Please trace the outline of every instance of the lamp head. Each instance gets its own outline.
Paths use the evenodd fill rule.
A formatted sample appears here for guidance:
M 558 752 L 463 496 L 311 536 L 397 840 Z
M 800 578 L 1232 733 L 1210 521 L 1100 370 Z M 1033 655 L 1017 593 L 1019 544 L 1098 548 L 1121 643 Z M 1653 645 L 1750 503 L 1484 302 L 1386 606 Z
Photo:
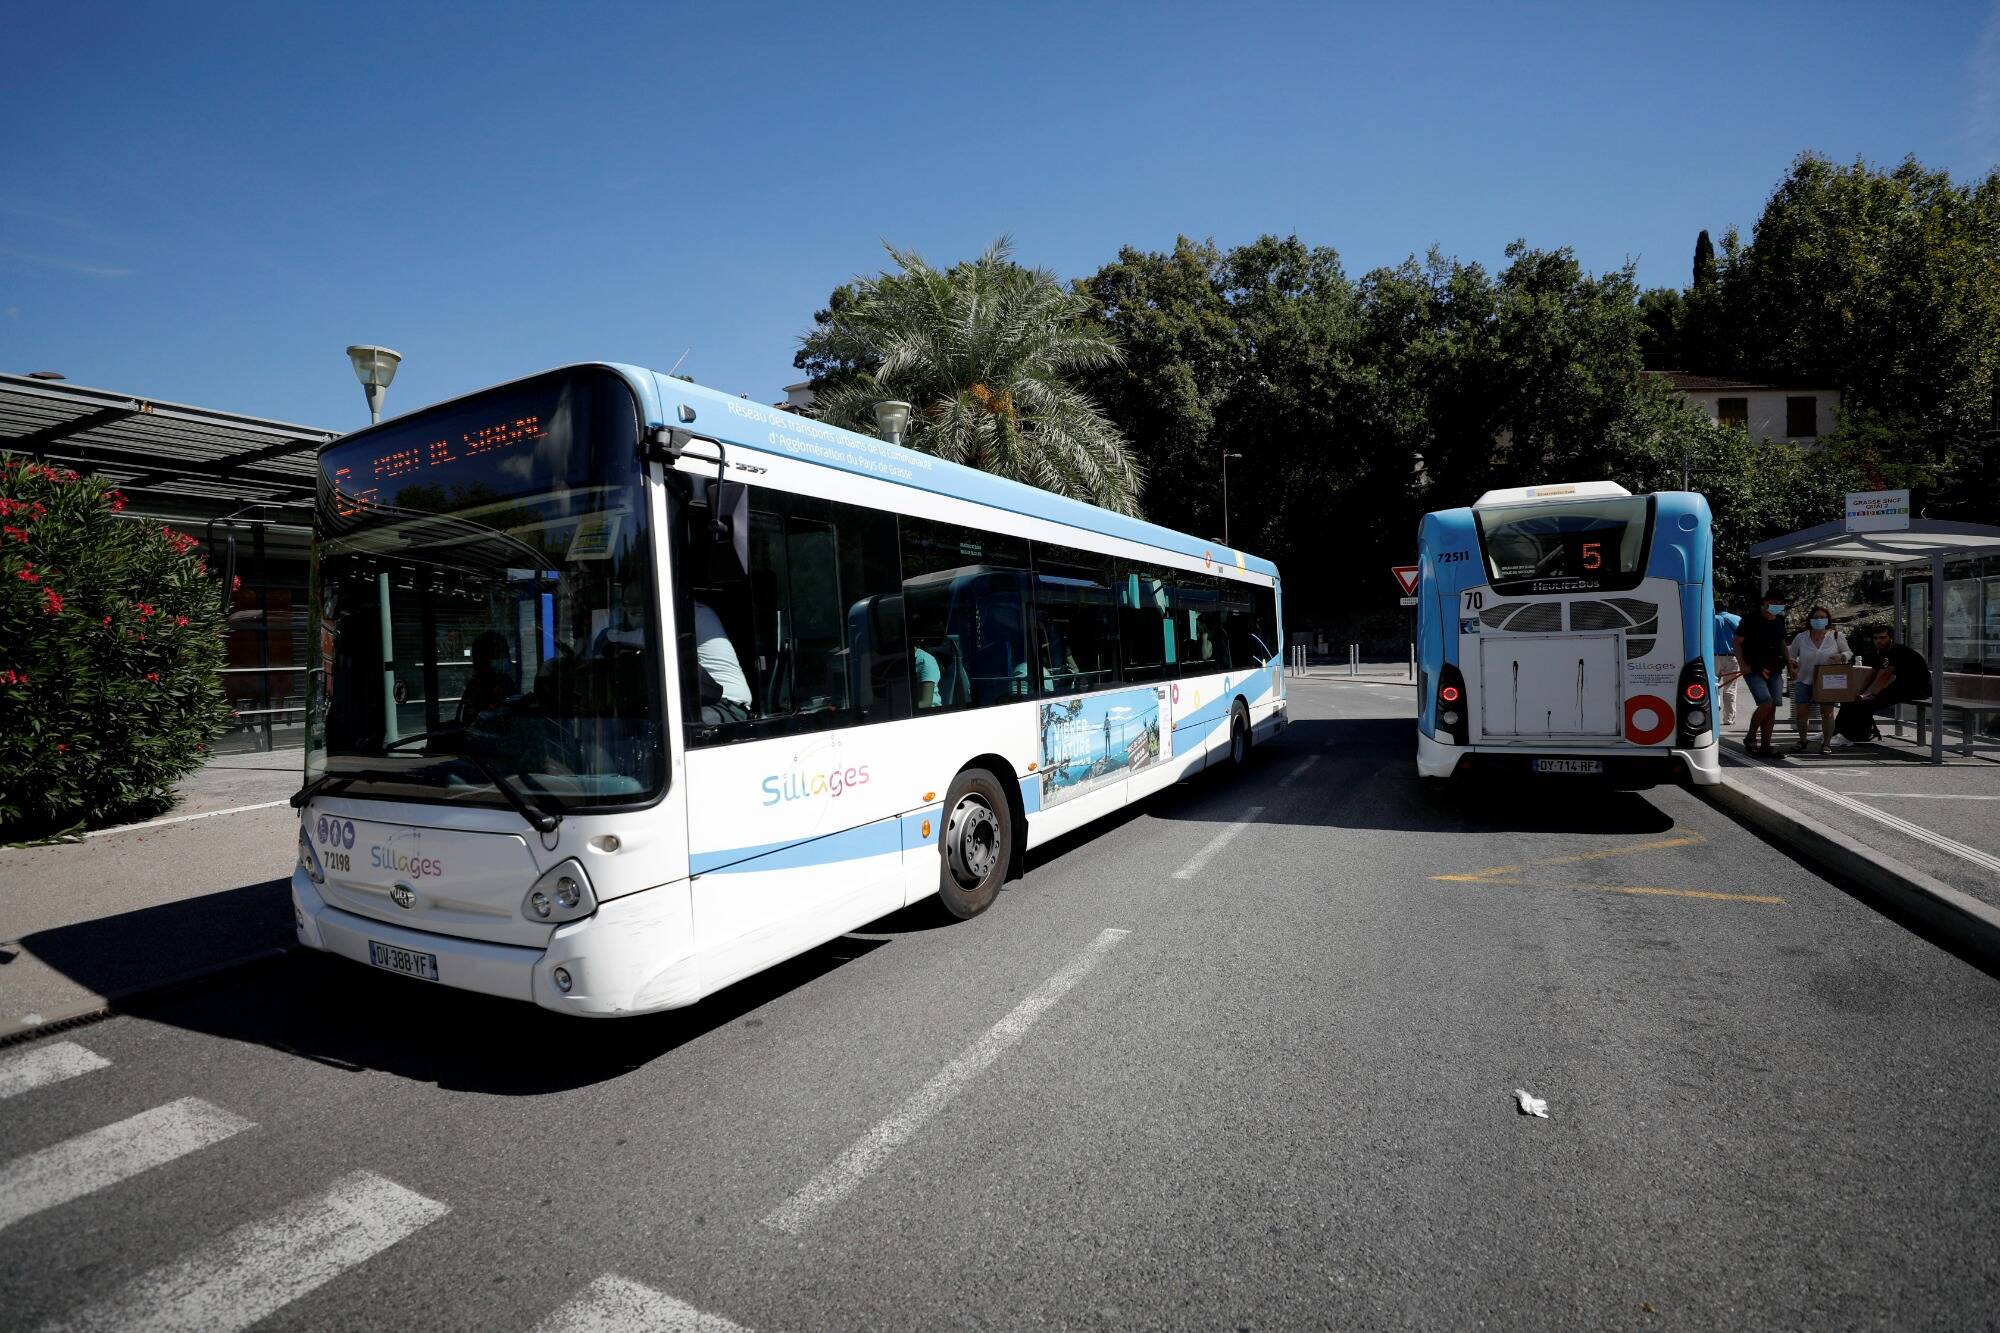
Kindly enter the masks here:
M 389 348 L 371 345 L 355 345 L 346 348 L 357 377 L 364 388 L 387 388 L 393 380 L 401 358 L 399 353 Z
M 900 443 L 911 416 L 911 404 L 901 400 L 885 400 L 874 405 L 873 412 L 880 433 L 890 441 Z

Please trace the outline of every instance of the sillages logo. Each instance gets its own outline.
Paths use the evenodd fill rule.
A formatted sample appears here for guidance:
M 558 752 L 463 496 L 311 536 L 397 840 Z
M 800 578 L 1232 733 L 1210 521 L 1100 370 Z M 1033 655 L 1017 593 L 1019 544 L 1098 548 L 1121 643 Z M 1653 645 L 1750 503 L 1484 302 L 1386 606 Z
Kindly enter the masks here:
M 868 766 L 862 765 L 809 774 L 798 770 L 787 773 L 767 776 L 761 784 L 764 795 L 763 805 L 772 806 L 782 802 L 820 797 L 838 797 L 853 788 L 867 784 L 870 779 Z
M 441 860 L 422 856 L 414 856 L 398 852 L 392 847 L 375 845 L 370 848 L 371 865 L 379 869 L 385 869 L 404 876 L 413 882 L 426 878 L 434 878 L 442 874 L 443 868 Z

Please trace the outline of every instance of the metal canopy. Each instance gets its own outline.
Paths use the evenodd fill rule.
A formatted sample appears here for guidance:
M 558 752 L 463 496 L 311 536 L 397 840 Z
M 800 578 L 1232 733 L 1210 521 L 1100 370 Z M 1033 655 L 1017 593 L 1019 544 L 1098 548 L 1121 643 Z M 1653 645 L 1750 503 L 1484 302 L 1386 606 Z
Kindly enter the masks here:
M 314 451 L 340 433 L 254 417 L 137 398 L 109 391 L 0 373 L 0 449 L 100 474 L 122 487 L 194 499 L 238 503 L 311 499 L 315 491 Z
M 1914 520 L 1906 531 L 1848 532 L 1841 520 L 1752 545 L 1748 554 L 1763 561 L 1809 557 L 1884 566 L 1927 563 L 1934 554 L 1948 558 L 2000 552 L 2000 527 L 1940 520 Z
M 1893 611 L 1898 639 L 1905 637 L 1903 580 L 1922 577 L 1929 583 L 1927 659 L 1931 675 L 1931 761 L 1942 765 L 1944 742 L 1944 673 L 1945 569 L 1948 561 L 2000 553 L 2000 527 L 1931 519 L 1912 519 L 1908 529 L 1870 532 L 1847 532 L 1843 519 L 1753 545 L 1749 554 L 1760 562 L 1760 591 L 1768 591 L 1770 576 L 1845 571 L 1855 566 L 1873 566 L 1890 572 L 1895 580 Z M 1963 720 L 1964 735 L 1960 749 L 1966 753 L 1995 747 L 1973 742 L 1971 717 Z M 1806 559 L 1841 563 L 1773 568 L 1773 562 Z

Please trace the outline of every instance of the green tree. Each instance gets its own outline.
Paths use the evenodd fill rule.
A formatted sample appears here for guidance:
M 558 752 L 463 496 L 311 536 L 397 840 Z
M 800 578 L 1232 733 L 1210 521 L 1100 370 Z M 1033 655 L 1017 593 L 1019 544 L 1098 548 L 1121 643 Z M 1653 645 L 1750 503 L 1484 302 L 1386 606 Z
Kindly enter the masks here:
M 1143 474 L 1123 434 L 1080 387 L 1080 379 L 1120 360 L 1119 348 L 1090 317 L 1089 302 L 1045 271 L 1015 264 L 1004 236 L 977 259 L 939 270 L 912 252 L 886 247 L 897 268 L 839 289 L 801 346 L 798 365 L 816 370 L 814 416 L 855 430 L 874 431 L 873 406 L 884 399 L 907 399 L 914 407 L 907 443 L 917 449 L 1122 512 L 1136 513 Z
M 120 517 L 125 499 L 104 480 L 0 454 L 0 830 L 12 836 L 36 836 L 164 808 L 177 780 L 203 762 L 209 744 L 231 717 L 218 686 L 224 631 L 220 591 L 188 534 Z

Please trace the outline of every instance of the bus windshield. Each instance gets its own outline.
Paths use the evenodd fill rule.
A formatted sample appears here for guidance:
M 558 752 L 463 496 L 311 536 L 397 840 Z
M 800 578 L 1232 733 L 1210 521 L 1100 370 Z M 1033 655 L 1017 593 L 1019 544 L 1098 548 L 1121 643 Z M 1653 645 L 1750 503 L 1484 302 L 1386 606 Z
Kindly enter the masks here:
M 324 450 L 320 457 L 314 639 L 317 669 L 308 708 L 307 775 L 365 783 L 370 795 L 488 805 L 526 803 L 550 811 L 635 804 L 658 794 L 664 774 L 660 656 L 646 496 L 637 445 L 637 409 L 630 390 L 610 371 L 563 371 L 423 413 Z
M 1651 497 L 1636 496 L 1557 502 L 1544 502 L 1475 509 L 1489 582 L 1499 594 L 1590 592 L 1635 587 L 1642 577 L 1647 556 L 1651 509 Z

